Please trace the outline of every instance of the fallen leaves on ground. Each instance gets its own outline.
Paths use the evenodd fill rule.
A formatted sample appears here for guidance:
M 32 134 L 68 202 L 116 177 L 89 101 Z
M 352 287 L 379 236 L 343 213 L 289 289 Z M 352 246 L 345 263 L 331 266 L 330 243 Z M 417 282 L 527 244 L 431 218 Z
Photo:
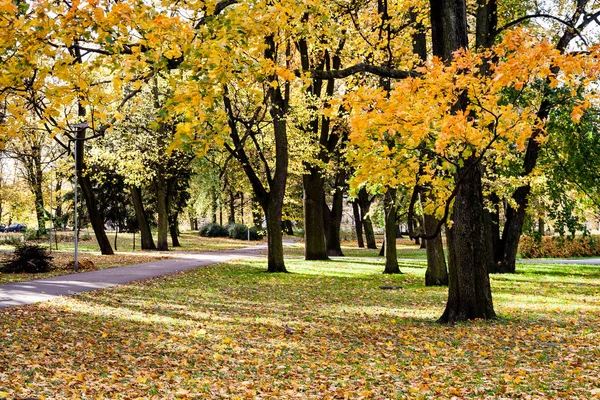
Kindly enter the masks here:
M 443 309 L 447 289 L 423 287 L 423 264 L 403 265 L 404 276 L 383 276 L 381 260 L 362 257 L 311 263 L 297 259 L 286 262 L 292 274 L 266 274 L 263 262 L 233 263 L 208 267 L 186 273 L 39 304 L 0 311 L 0 392 L 9 398 L 33 396 L 48 399 L 124 398 L 164 399 L 191 398 L 258 399 L 533 398 L 600 398 L 600 293 L 600 271 L 597 267 L 557 266 L 518 266 L 527 273 L 491 277 L 497 310 L 503 319 L 445 326 L 433 322 Z M 402 291 L 381 290 L 378 286 L 403 286 Z
M 78 272 L 83 272 L 129 265 L 149 262 L 171 258 L 163 254 L 123 254 L 117 253 L 113 255 L 104 255 L 83 253 L 79 255 L 79 265 Z M 0 284 L 14 282 L 31 280 L 74 273 L 74 254 L 63 252 L 52 252 L 53 264 L 56 268 L 52 271 L 47 273 L 31 274 L 22 273 L 18 274 L 8 274 L 0 273 Z M 8 253 L 4 253 L 0 259 L 0 263 L 8 260 L 12 256 Z

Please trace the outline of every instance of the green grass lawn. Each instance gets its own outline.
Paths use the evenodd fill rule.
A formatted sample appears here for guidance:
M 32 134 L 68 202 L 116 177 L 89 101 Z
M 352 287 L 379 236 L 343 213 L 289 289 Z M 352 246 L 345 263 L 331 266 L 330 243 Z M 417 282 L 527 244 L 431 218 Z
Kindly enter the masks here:
M 0 311 L 0 397 L 19 398 L 33 396 L 50 399 L 114 399 L 237 398 L 283 399 L 510 398 L 600 398 L 600 268 L 591 266 L 519 264 L 519 274 L 491 276 L 495 306 L 500 319 L 445 326 L 434 323 L 443 311 L 447 289 L 423 287 L 424 262 L 417 260 L 402 264 L 403 275 L 382 275 L 382 259 L 366 256 L 334 259 L 328 262 L 307 262 L 296 256 L 286 261 L 290 274 L 267 274 L 265 261 L 236 262 L 208 267 L 173 276 L 39 304 Z M 403 286 L 401 290 L 380 290 L 383 285 Z
M 191 231 L 187 232 L 182 232 L 179 238 L 182 247 L 170 248 L 172 250 L 201 251 L 213 251 L 245 247 L 256 244 L 258 242 L 249 242 L 242 240 L 237 240 L 226 238 L 208 238 L 199 236 L 198 231 Z M 122 252 L 141 251 L 141 239 L 139 234 L 124 233 L 106 232 L 112 247 L 115 249 L 115 235 L 116 237 L 116 250 Z M 80 233 L 80 239 L 78 245 L 80 251 L 85 252 L 98 252 L 100 250 L 92 230 L 85 230 Z M 53 249 L 68 251 L 74 250 L 73 232 L 58 232 L 58 243 L 53 240 Z M 10 251 L 14 249 L 13 245 L 0 242 L 0 251 Z M 47 238 L 36 241 L 43 245 L 49 245 L 49 241 Z M 156 232 L 154 232 L 154 236 L 155 244 L 157 239 Z M 168 242 L 171 247 L 171 239 L 169 235 Z M 10 235 L 14 236 L 18 234 L 4 234 L 4 236 Z

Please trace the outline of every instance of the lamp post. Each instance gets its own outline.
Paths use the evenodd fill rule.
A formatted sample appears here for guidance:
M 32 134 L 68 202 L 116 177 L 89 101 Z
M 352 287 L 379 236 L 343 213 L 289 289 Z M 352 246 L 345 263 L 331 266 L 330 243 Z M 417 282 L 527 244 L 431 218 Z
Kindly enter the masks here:
M 78 194 L 77 185 L 78 181 L 77 146 L 77 141 L 79 140 L 83 141 L 87 139 L 85 138 L 76 138 L 72 139 L 74 146 L 74 271 L 78 273 L 78 223 L 77 218 Z M 72 128 L 79 129 L 85 129 L 89 127 L 88 122 L 79 123 L 71 125 Z
M 50 205 L 49 213 L 50 219 L 50 225 L 48 233 L 49 233 L 49 246 L 50 254 L 52 251 L 52 230 L 53 226 L 52 209 L 53 205 L 52 204 L 52 195 L 53 197 L 52 188 L 52 183 L 53 185 L 52 176 L 52 171 L 51 169 L 50 178 L 50 201 L 49 199 Z

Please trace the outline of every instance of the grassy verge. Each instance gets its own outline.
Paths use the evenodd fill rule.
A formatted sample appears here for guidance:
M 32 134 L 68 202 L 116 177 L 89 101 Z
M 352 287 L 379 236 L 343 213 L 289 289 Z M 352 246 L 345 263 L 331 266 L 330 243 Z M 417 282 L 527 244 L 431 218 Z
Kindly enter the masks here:
M 110 256 L 105 256 L 98 254 L 80 254 L 79 257 L 80 262 L 78 270 L 81 272 L 111 268 L 141 263 L 151 262 L 161 259 L 171 258 L 167 255 L 155 254 L 144 255 L 140 254 L 118 254 Z M 74 263 L 74 253 L 52 252 L 53 262 L 55 269 L 46 273 L 29 274 L 23 273 L 0 273 L 0 284 L 32 280 L 74 273 L 73 267 Z M 4 262 L 11 257 L 9 254 L 3 254 L 0 258 L 0 262 Z
M 397 239 L 397 253 L 399 259 L 403 259 L 426 260 L 426 250 L 420 248 L 408 239 Z M 356 241 L 343 241 L 341 247 L 344 255 L 350 257 L 369 257 L 367 258 L 379 257 L 379 250 L 382 244 L 381 242 L 377 242 L 378 249 L 359 248 Z M 284 249 L 285 254 L 291 256 L 302 256 L 304 253 L 304 243 L 299 242 L 291 246 L 286 246 Z
M 0 395 L 9 398 L 35 396 L 48 399 L 129 398 L 162 399 L 187 398 L 355 399 L 436 398 L 592 398 L 600 396 L 600 269 L 591 266 L 519 265 L 519 274 L 491 276 L 496 310 L 502 317 L 498 321 L 441 326 L 433 322 L 443 311 L 447 289 L 423 287 L 424 263 L 418 260 L 403 264 L 404 275 L 384 276 L 380 260 L 362 256 L 323 262 L 306 262 L 299 258 L 288 259 L 289 274 L 266 274 L 264 262 L 240 262 L 202 268 L 188 273 L 0 312 Z M 403 286 L 401 290 L 380 290 L 383 285 Z
M 179 238 L 182 247 L 172 248 L 170 250 L 201 251 L 214 251 L 246 247 L 257 243 L 226 238 L 207 238 L 199 236 L 198 231 L 182 232 Z M 124 233 L 106 232 L 112 247 L 115 249 L 115 235 L 116 237 L 116 250 L 122 252 L 141 251 L 141 241 L 140 234 Z M 84 251 L 92 252 L 100 250 L 92 231 L 82 231 L 80 235 L 79 250 Z M 61 251 L 73 251 L 74 247 L 73 238 L 73 232 L 58 232 L 58 241 L 53 241 L 53 249 L 57 248 Z M 0 251 L 8 251 L 13 250 L 14 246 L 0 242 Z M 13 240 L 19 239 L 22 235 L 18 234 L 0 234 L 0 236 L 13 238 Z M 49 245 L 48 238 L 35 241 L 42 245 Z M 155 244 L 157 239 L 155 232 L 154 236 Z M 171 241 L 169 236 L 169 245 L 171 245 Z

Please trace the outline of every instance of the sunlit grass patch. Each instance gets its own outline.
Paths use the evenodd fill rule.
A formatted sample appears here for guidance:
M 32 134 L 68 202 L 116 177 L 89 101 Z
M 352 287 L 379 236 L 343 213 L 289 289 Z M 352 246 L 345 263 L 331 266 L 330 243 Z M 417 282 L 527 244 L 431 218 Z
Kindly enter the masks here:
M 600 370 L 600 308 L 599 279 L 594 269 L 519 265 L 518 275 L 491 275 L 496 308 L 501 318 L 496 321 L 478 321 L 446 327 L 435 323 L 446 303 L 446 288 L 424 288 L 425 262 L 417 260 L 402 264 L 403 275 L 383 275 L 383 258 L 356 256 L 315 263 L 296 258 L 287 260 L 288 274 L 267 274 L 264 261 L 239 262 L 213 266 L 172 276 L 0 312 L 0 391 L 11 398 L 33 396 L 51 399 L 83 398 L 269 398 L 273 399 L 372 398 L 379 399 L 414 398 L 592 398 L 598 393 Z M 380 290 L 383 285 L 402 287 L 396 290 Z

